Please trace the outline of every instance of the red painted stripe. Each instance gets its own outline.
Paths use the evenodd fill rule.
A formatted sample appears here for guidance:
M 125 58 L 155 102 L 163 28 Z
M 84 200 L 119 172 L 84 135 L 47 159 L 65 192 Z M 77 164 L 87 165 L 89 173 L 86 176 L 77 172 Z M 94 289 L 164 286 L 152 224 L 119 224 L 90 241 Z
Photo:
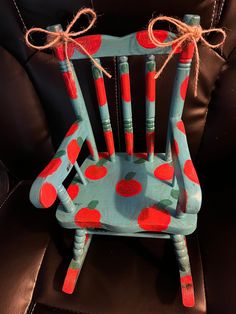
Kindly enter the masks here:
M 121 74 L 121 91 L 122 99 L 127 102 L 130 102 L 131 98 L 130 87 L 130 78 L 129 73 L 125 73 Z
M 125 137 L 126 147 L 126 151 L 128 155 L 133 155 L 133 133 L 129 132 L 125 132 Z
M 189 62 L 192 58 L 194 53 L 194 48 L 195 48 L 193 43 L 189 43 L 186 48 L 185 46 L 180 55 L 180 57 L 179 62 L 181 63 L 185 63 Z
M 86 140 L 86 141 L 89 151 L 92 157 L 93 155 L 94 157 L 94 153 L 92 145 L 90 141 L 88 140 Z
M 155 136 L 155 132 L 147 132 L 146 135 L 147 151 L 147 152 L 151 154 L 152 153 L 154 153 L 154 148 Z
M 80 269 L 78 268 L 76 269 L 68 268 L 66 276 L 64 282 L 63 286 L 62 291 L 68 294 L 72 294 L 74 290 L 79 273 Z
M 107 102 L 105 87 L 104 83 L 104 79 L 101 77 L 95 80 L 95 85 L 97 96 L 98 102 L 100 106 L 102 106 L 106 104 Z
M 194 291 L 192 277 L 191 275 L 187 275 L 182 277 L 181 278 L 181 283 L 182 297 L 183 305 L 187 307 L 193 307 L 195 304 Z
M 65 72 L 62 74 L 68 91 L 70 98 L 74 99 L 77 98 L 77 91 L 75 82 L 73 78 L 72 79 L 72 74 L 69 72 Z
M 188 88 L 189 76 L 186 76 L 186 77 L 181 84 L 180 89 L 180 95 L 183 101 L 184 99 L 185 101 L 187 89 Z
M 107 149 L 110 157 L 111 156 L 113 155 L 115 151 L 114 144 L 113 134 L 112 131 L 105 131 L 104 134 L 107 147 Z
M 146 77 L 146 95 L 147 99 L 151 102 L 155 101 L 156 91 L 156 79 L 155 81 L 154 77 L 156 73 L 157 72 L 153 71 L 151 72 L 147 72 Z

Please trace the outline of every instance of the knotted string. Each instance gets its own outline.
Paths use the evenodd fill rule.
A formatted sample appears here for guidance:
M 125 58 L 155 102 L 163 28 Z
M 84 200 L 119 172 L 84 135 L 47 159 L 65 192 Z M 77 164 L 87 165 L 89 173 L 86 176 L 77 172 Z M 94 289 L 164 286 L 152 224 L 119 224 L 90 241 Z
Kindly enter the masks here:
M 25 37 L 26 42 L 29 47 L 37 49 L 42 50 L 55 47 L 62 43 L 64 46 L 64 51 L 67 64 L 70 71 L 73 76 L 73 72 L 68 54 L 68 43 L 70 42 L 77 46 L 89 57 L 96 67 L 104 73 L 107 77 L 111 78 L 111 75 L 97 62 L 83 45 L 72 38 L 77 37 L 85 33 L 94 26 L 97 18 L 96 12 L 89 8 L 85 8 L 77 12 L 77 13 L 71 22 L 68 26 L 65 31 L 49 31 L 45 29 L 36 27 L 31 29 L 26 32 Z M 88 14 L 92 17 L 87 27 L 80 31 L 76 32 L 70 31 L 74 25 L 83 14 Z M 35 32 L 44 33 L 48 35 L 48 40 L 47 44 L 41 46 L 32 44 L 29 39 L 30 35 Z
M 224 30 L 220 28 L 215 28 L 207 29 L 203 30 L 200 25 L 194 26 L 189 25 L 177 19 L 171 17 L 165 16 L 160 16 L 153 19 L 149 22 L 148 29 L 148 34 L 149 38 L 154 45 L 160 47 L 174 47 L 169 54 L 167 58 L 164 63 L 159 70 L 155 75 L 155 80 L 159 77 L 168 63 L 175 53 L 179 48 L 183 47 L 184 44 L 191 42 L 194 44 L 195 58 L 195 65 L 194 88 L 194 96 L 197 97 L 197 89 L 199 73 L 200 59 L 199 52 L 197 44 L 200 40 L 206 47 L 214 49 L 214 48 L 222 48 L 226 38 L 226 34 Z M 156 23 L 162 21 L 166 21 L 175 25 L 177 28 L 179 34 L 175 39 L 167 42 L 161 42 L 155 37 L 153 28 Z M 202 35 L 209 33 L 213 33 L 211 32 L 221 33 L 223 38 L 219 43 L 215 44 L 210 44 Z

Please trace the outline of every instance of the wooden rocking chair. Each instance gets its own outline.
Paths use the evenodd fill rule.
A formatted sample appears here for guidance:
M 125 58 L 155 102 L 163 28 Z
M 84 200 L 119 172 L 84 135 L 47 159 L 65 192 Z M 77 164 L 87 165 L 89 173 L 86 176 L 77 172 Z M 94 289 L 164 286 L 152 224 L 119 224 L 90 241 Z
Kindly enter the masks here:
M 58 197 L 61 202 L 56 212 L 57 221 L 63 228 L 75 229 L 73 256 L 64 281 L 63 291 L 69 294 L 73 292 L 93 234 L 101 234 L 125 236 L 159 238 L 169 238 L 173 240 L 179 267 L 183 304 L 189 307 L 194 306 L 194 292 L 191 271 L 185 237 L 196 229 L 197 216 L 201 203 L 201 188 L 189 152 L 184 125 L 181 119 L 188 84 L 188 80 L 194 49 L 192 42 L 177 50 L 179 57 L 174 85 L 168 123 L 167 146 L 165 154 L 154 154 L 155 110 L 155 81 L 154 77 L 156 68 L 155 55 L 170 53 L 171 47 L 160 48 L 152 44 L 145 30 L 120 38 L 103 35 L 93 35 L 76 38 L 100 64 L 99 57 L 118 57 L 118 62 L 126 149 L 126 153 L 115 153 L 113 135 L 111 126 L 103 76 L 102 72 L 92 62 L 92 70 L 105 140 L 107 147 L 107 153 L 98 153 L 91 126 L 81 90 L 72 63 L 69 68 L 62 43 L 54 49 L 75 112 L 78 118 L 68 131 L 54 157 L 33 183 L 30 194 L 31 202 L 37 207 L 49 208 Z M 147 153 L 133 153 L 133 130 L 128 55 L 145 55 L 146 91 L 146 131 Z M 70 60 L 89 58 L 81 49 L 69 42 L 68 53 Z M 155 30 L 154 34 L 159 41 L 173 40 L 177 35 L 163 30 Z M 76 160 L 85 141 L 91 155 L 85 159 L 80 168 Z M 185 15 L 184 20 L 188 25 L 199 25 L 200 17 L 193 15 Z M 76 175 L 67 189 L 63 186 L 63 182 L 74 167 L 76 171 Z M 60 24 L 48 27 L 49 31 L 62 31 Z

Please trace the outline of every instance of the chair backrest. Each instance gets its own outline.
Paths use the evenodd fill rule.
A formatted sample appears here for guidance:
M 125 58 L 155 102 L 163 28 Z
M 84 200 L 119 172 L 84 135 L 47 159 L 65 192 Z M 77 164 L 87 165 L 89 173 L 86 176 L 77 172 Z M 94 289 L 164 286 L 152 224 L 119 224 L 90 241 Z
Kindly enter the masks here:
M 104 35 L 91 35 L 78 38 L 75 40 L 85 47 L 88 52 L 100 63 L 100 57 L 118 57 L 118 62 L 124 129 L 127 155 L 133 156 L 133 131 L 132 112 L 129 67 L 128 57 L 132 55 L 145 55 L 146 95 L 146 137 L 148 160 L 152 161 L 154 154 L 155 122 L 155 113 L 156 85 L 154 77 L 156 69 L 155 55 L 167 54 L 175 47 L 156 47 L 150 40 L 148 36 L 148 32 L 145 30 L 122 37 L 116 37 Z M 59 62 L 61 71 L 75 112 L 78 117 L 86 122 L 89 134 L 89 139 L 88 143 L 92 153 L 97 159 L 97 150 L 93 134 L 83 96 L 72 63 L 69 69 L 63 45 L 58 45 L 54 50 Z M 179 59 L 173 88 L 169 119 L 176 118 L 181 119 L 184 104 L 185 100 L 191 63 L 194 51 L 194 45 L 190 42 L 174 52 L 179 54 Z M 102 124 L 107 149 L 111 160 L 115 160 L 115 153 L 113 135 L 110 119 L 103 74 L 93 63 L 91 65 Z M 71 60 L 88 58 L 88 56 L 77 46 L 74 43 L 68 42 L 68 55 Z M 154 33 L 157 39 L 162 42 L 167 42 L 176 38 L 176 34 L 162 30 L 155 30 Z M 184 15 L 184 22 L 190 25 L 199 25 L 200 21 L 200 17 L 196 15 Z M 171 159 L 170 135 L 168 130 L 167 138 L 166 159 Z M 62 31 L 61 25 L 48 26 L 48 30 L 53 31 Z

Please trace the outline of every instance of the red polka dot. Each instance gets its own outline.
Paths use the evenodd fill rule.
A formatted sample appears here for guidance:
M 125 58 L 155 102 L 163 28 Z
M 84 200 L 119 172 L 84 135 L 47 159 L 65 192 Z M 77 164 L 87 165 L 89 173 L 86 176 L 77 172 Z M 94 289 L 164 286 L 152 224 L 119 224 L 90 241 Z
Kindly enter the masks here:
M 74 183 L 70 184 L 68 188 L 67 187 L 67 192 L 72 200 L 74 200 L 77 196 L 79 192 L 79 188 L 78 184 L 72 184 Z
M 166 210 L 160 209 L 154 205 L 153 206 L 142 209 L 138 217 L 138 223 L 140 227 L 141 228 L 145 230 L 157 232 L 160 232 L 167 229 L 171 221 L 171 217 L 168 211 Z
M 156 48 L 156 47 L 149 38 L 148 33 L 147 31 L 141 31 L 136 33 L 136 39 L 139 45 L 143 47 L 144 48 L 149 49 Z M 154 35 L 156 39 L 160 42 L 164 42 L 166 40 L 168 36 L 168 32 L 167 31 L 159 30 L 154 30 Z
M 156 168 L 154 172 L 154 175 L 157 179 L 162 180 L 171 180 L 173 177 L 174 173 L 174 169 L 171 165 L 166 163 L 166 164 L 161 165 Z
M 181 84 L 180 89 L 180 94 L 182 99 L 185 100 L 187 90 L 189 78 L 189 76 L 187 76 L 183 81 Z
M 74 123 L 70 128 L 66 134 L 66 137 L 70 136 L 75 133 L 78 128 L 78 123 Z
M 42 206 L 46 208 L 50 207 L 55 201 L 57 197 L 57 192 L 54 186 L 50 183 L 44 183 L 40 189 L 39 200 Z
M 80 37 L 76 39 L 75 40 L 79 43 L 92 55 L 96 53 L 100 49 L 102 42 L 102 36 L 100 35 L 92 35 L 88 36 Z M 86 55 L 86 54 L 81 48 L 76 45 L 74 45 L 75 50 L 76 49 L 82 54 Z
M 188 178 L 188 179 L 197 184 L 199 184 L 199 182 L 196 171 L 195 170 L 194 166 L 191 160 L 187 160 L 184 165 L 184 173 Z
M 68 144 L 67 149 L 67 154 L 69 159 L 72 164 L 74 164 L 76 161 L 81 148 L 79 147 L 78 143 L 75 139 L 73 140 Z
M 186 134 L 185 127 L 182 120 L 181 120 L 177 122 L 176 125 L 179 130 L 184 134 Z

